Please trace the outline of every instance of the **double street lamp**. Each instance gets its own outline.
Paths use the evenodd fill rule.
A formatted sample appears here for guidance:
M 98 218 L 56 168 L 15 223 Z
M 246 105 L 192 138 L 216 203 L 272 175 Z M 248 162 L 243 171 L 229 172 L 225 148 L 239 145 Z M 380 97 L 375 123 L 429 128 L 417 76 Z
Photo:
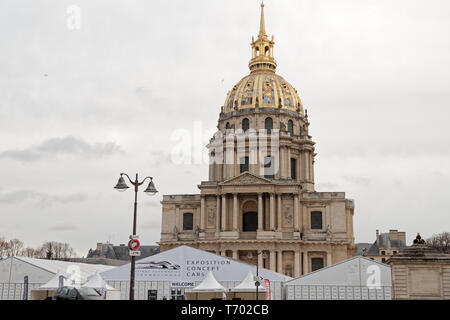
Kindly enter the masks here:
M 256 300 L 259 300 L 258 289 L 261 283 L 260 284 L 259 271 L 259 261 L 258 256 L 261 254 L 264 261 L 267 257 L 267 256 L 266 252 L 262 251 L 263 252 L 257 252 L 257 256 L 256 271 L 256 276 L 257 280 L 255 281 L 256 291 Z M 253 255 L 251 251 L 249 251 L 247 256 L 249 260 L 253 258 Z
M 117 184 L 114 188 L 119 191 L 122 192 L 126 191 L 129 188 L 125 181 L 124 176 L 126 176 L 131 184 L 134 186 L 135 196 L 134 207 L 133 230 L 133 236 L 136 236 L 136 231 L 137 209 L 137 195 L 138 189 L 147 179 L 151 179 L 147 187 L 144 191 L 147 195 L 152 196 L 158 192 L 154 185 L 153 178 L 149 176 L 145 178 L 139 182 L 138 175 L 137 173 L 136 176 L 135 181 L 132 181 L 130 177 L 125 173 L 121 173 Z M 130 287 L 130 292 L 129 299 L 134 300 L 135 261 L 136 257 L 131 255 L 131 264 Z

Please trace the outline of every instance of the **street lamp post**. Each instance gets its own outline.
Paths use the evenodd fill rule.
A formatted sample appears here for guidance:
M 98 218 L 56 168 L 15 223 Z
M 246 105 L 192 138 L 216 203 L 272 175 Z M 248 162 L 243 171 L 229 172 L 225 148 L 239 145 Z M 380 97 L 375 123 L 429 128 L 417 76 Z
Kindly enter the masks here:
M 145 178 L 139 183 L 138 174 L 136 174 L 135 181 L 132 181 L 130 177 L 125 173 L 121 173 L 117 184 L 114 188 L 121 192 L 125 191 L 129 188 L 124 179 L 123 176 L 126 176 L 131 184 L 134 186 L 135 196 L 134 205 L 133 228 L 133 232 L 132 236 L 136 236 L 137 209 L 137 194 L 139 186 L 143 184 L 147 179 L 150 179 L 149 185 L 144 191 L 147 195 L 151 196 L 155 195 L 158 191 L 157 191 L 153 182 L 153 178 L 149 176 Z M 135 261 L 136 257 L 131 255 L 131 263 L 130 286 L 130 292 L 129 299 L 134 300 Z
M 257 281 L 255 282 L 256 290 L 256 300 L 260 300 L 259 299 L 258 291 L 260 283 L 259 276 L 259 261 L 258 257 L 261 253 L 262 254 L 262 258 L 266 260 L 267 256 L 266 252 L 262 252 L 264 251 L 260 252 L 257 252 L 257 256 L 256 271 L 256 275 Z M 252 259 L 253 255 L 251 251 L 249 251 L 248 254 L 248 258 L 251 259 Z

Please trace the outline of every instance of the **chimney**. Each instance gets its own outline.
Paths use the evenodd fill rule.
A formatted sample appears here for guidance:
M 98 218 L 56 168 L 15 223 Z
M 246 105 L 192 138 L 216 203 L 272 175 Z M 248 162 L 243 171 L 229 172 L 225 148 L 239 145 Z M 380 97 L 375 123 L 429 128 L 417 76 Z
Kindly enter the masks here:
M 404 245 L 406 245 L 406 233 L 404 232 L 399 232 L 398 235 L 398 239 L 402 242 L 403 242 Z
M 390 230 L 389 231 L 389 238 L 391 241 L 394 240 L 399 240 L 398 230 L 394 229 Z
M 376 242 L 377 246 L 379 243 L 379 231 L 380 230 L 376 229 Z

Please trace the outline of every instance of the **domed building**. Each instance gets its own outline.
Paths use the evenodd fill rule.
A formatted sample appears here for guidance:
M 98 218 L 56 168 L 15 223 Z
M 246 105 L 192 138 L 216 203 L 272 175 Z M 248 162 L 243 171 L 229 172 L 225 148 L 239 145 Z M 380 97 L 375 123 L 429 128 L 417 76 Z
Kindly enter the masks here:
M 164 195 L 162 203 L 162 225 L 160 245 L 161 252 L 181 245 L 186 245 L 247 262 L 290 276 L 296 277 L 352 257 L 355 251 L 353 228 L 354 202 L 345 198 L 345 192 L 316 192 L 314 185 L 314 143 L 309 133 L 308 115 L 295 88 L 276 72 L 277 63 L 274 57 L 274 37 L 269 39 L 265 31 L 264 4 L 261 4 L 260 30 L 257 39 L 251 38 L 252 55 L 249 64 L 250 74 L 244 77 L 228 92 L 218 120 L 218 131 L 207 146 L 210 154 L 209 179 L 199 184 L 200 194 L 190 195 Z

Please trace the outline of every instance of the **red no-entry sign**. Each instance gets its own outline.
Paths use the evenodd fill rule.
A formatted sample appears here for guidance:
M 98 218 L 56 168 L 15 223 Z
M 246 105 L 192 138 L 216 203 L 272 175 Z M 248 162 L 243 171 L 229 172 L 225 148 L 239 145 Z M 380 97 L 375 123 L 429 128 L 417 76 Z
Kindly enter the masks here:
M 129 241 L 128 245 L 129 249 L 133 251 L 137 251 L 140 247 L 140 243 L 138 239 L 133 239 Z

